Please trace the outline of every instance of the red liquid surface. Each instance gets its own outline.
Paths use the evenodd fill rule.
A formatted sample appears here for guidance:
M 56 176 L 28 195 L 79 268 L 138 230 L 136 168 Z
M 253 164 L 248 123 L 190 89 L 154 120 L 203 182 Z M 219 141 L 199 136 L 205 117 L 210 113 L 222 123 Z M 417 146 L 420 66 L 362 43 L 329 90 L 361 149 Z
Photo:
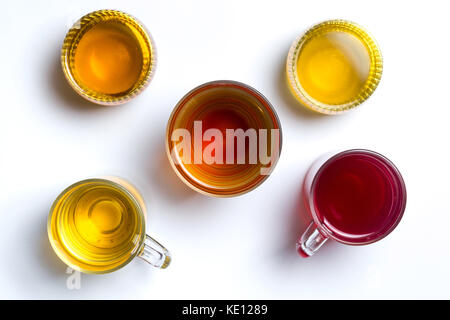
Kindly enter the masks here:
M 391 164 L 379 156 L 361 152 L 353 152 L 329 160 L 318 173 L 314 187 L 314 203 L 317 216 L 322 226 L 339 240 L 355 243 L 365 243 L 377 240 L 391 231 L 398 221 L 399 216 L 403 214 L 406 196 L 401 176 L 397 173 Z
M 242 115 L 237 112 L 233 110 L 233 106 L 224 106 L 217 108 L 211 108 L 205 115 L 201 120 L 202 124 L 203 132 L 209 129 L 217 129 L 222 132 L 223 140 L 223 150 L 222 157 L 224 165 L 226 161 L 227 146 L 226 131 L 228 129 L 241 129 L 245 132 L 250 127 L 246 120 Z M 234 143 L 227 148 L 234 148 L 234 160 L 233 164 L 237 164 L 237 160 L 238 154 L 237 145 L 238 144 Z M 245 139 L 245 151 L 246 161 L 248 158 L 248 139 Z M 211 142 L 209 141 L 203 141 L 203 151 Z

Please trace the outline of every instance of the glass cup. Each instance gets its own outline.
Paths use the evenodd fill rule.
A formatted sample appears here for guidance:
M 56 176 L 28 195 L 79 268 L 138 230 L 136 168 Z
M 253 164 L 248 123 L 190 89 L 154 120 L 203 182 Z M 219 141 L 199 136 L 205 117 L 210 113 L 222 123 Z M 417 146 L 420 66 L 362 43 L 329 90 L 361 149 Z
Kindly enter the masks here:
M 166 136 L 166 149 L 171 165 L 181 180 L 194 190 L 207 195 L 222 197 L 236 196 L 251 191 L 262 183 L 273 170 L 278 160 L 282 143 L 281 127 L 277 114 L 268 100 L 259 92 L 247 85 L 234 81 L 223 80 L 205 83 L 193 89 L 182 98 L 175 107 L 168 122 Z
M 354 108 L 369 98 L 376 88 L 381 78 L 383 63 L 380 49 L 371 35 L 360 26 L 353 22 L 342 20 L 328 20 L 313 26 L 295 40 L 289 51 L 286 64 L 286 69 L 288 85 L 295 98 L 303 105 L 315 111 L 325 114 L 337 114 Z
M 354 149 L 323 156 L 314 162 L 305 177 L 303 189 L 303 196 L 306 207 L 313 220 L 296 244 L 297 250 L 302 257 L 308 257 L 312 255 L 330 238 L 342 243 L 350 245 L 363 245 L 375 242 L 383 238 L 393 231 L 402 218 L 406 204 L 406 190 L 404 181 L 400 173 L 393 163 L 385 157 L 375 152 L 362 149 Z
M 122 179 L 114 177 L 86 179 L 70 186 L 61 193 L 54 202 L 49 214 L 47 227 L 50 243 L 59 258 L 73 269 L 87 273 L 108 273 L 123 267 L 131 261 L 134 257 L 138 256 L 153 266 L 164 269 L 170 264 L 171 256 L 167 249 L 145 233 L 145 221 L 146 209 L 142 197 L 134 186 Z
M 153 76 L 156 64 L 156 49 L 151 36 L 142 23 L 130 15 L 117 10 L 99 10 L 85 15 L 76 22 L 68 32 L 64 40 L 61 55 L 61 62 L 66 79 L 74 90 L 84 98 L 92 102 L 103 105 L 115 105 L 124 103 L 134 98 L 146 88 Z

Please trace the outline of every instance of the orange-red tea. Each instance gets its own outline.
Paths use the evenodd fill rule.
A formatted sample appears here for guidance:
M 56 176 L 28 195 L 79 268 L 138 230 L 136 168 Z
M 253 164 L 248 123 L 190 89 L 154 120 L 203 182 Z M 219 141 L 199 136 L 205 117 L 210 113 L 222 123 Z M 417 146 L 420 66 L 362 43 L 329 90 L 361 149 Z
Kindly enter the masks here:
M 276 163 L 281 147 L 281 129 L 277 115 L 268 101 L 257 91 L 243 84 L 230 81 L 215 81 L 199 86 L 186 95 L 175 108 L 169 121 L 167 130 L 166 145 L 170 160 L 176 172 L 184 182 L 197 191 L 211 195 L 222 196 L 232 196 L 250 191 L 264 181 Z

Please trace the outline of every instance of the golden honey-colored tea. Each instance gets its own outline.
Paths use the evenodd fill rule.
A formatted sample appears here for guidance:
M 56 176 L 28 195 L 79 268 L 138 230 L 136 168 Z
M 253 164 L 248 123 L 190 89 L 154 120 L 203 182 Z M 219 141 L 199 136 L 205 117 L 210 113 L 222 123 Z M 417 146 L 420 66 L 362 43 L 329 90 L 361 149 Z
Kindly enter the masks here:
M 370 96 L 376 88 L 381 76 L 382 68 L 382 57 L 377 45 L 367 32 L 357 25 L 351 22 L 340 20 L 331 20 L 319 24 L 311 28 L 292 45 L 288 58 L 287 65 L 287 73 L 290 86 L 294 94 L 301 103 L 312 109 L 324 113 L 338 113 L 357 106 Z
M 70 29 L 65 38 L 61 56 L 63 69 L 67 79 L 76 92 L 92 102 L 103 104 L 116 104 L 126 102 L 142 91 L 150 81 L 156 62 L 154 45 L 149 33 L 135 18 L 122 12 L 113 10 L 99 10 L 84 16 Z
M 77 77 L 83 85 L 101 93 L 108 94 L 119 94 L 130 90 L 135 84 L 139 78 L 143 64 L 143 58 L 139 42 L 130 29 L 118 22 L 103 22 L 94 26 L 83 35 L 75 52 L 74 63 Z
M 71 267 L 85 272 L 102 273 L 112 271 L 126 264 L 138 253 L 139 247 L 145 235 L 144 231 L 145 225 L 140 203 L 128 189 L 110 180 L 98 179 L 90 179 L 73 185 L 64 191 L 55 202 L 50 213 L 49 226 L 49 235 L 51 244 L 60 258 Z

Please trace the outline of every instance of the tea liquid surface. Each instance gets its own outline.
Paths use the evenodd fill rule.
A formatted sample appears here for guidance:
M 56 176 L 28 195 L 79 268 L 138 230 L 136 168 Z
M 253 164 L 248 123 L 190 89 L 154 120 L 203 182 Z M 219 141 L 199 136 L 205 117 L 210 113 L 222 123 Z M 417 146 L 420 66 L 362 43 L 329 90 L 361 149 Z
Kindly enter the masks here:
M 388 228 L 394 219 L 392 209 L 398 199 L 394 199 L 390 169 L 385 165 L 371 156 L 363 154 L 348 154 L 326 164 L 316 178 L 313 199 L 318 218 L 322 224 L 333 233 L 341 237 L 357 242 L 377 238 L 379 233 Z
M 131 258 L 136 251 L 139 240 L 143 233 L 143 222 L 137 207 L 126 192 L 103 182 L 99 181 L 82 184 L 66 192 L 55 204 L 51 221 L 51 232 L 53 244 L 57 246 L 62 259 L 70 265 L 74 265 L 86 271 L 104 272 L 121 265 Z
M 299 54 L 297 62 L 297 73 L 300 84 L 309 96 L 322 103 L 333 105 L 343 104 L 354 100 L 363 89 L 366 82 L 369 76 L 370 66 L 370 57 L 369 52 L 365 44 L 356 36 L 348 32 L 340 31 L 329 31 L 324 33 L 316 35 L 307 40 L 303 45 Z
M 107 94 L 111 95 L 124 93 L 132 89 L 138 80 L 140 76 L 143 66 L 143 56 L 140 45 L 138 40 L 130 28 L 119 22 L 109 21 L 99 23 L 90 28 L 82 37 L 75 52 L 74 63 L 76 74 L 82 84 L 88 88 L 103 94 Z

